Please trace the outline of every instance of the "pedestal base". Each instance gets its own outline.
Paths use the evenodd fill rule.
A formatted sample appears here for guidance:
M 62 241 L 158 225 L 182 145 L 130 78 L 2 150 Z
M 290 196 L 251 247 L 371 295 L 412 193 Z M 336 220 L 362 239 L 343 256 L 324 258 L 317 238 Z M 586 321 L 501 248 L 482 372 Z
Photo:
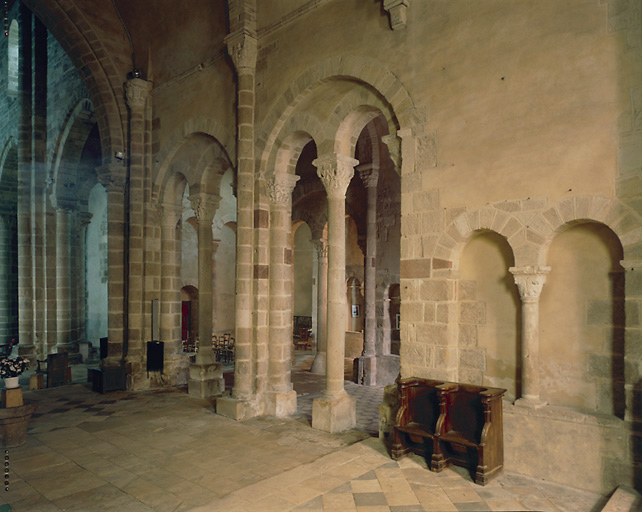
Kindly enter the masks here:
M 0 409 L 0 448 L 11 448 L 20 446 L 26 443 L 27 429 L 28 420 L 36 409 L 37 404 L 35 403 L 28 403 L 22 406 Z
M 312 427 L 316 429 L 332 433 L 344 431 L 352 428 L 356 426 L 356 401 L 346 393 L 337 397 L 327 397 L 323 396 L 313 400 L 312 421 Z
M 296 391 L 292 390 L 287 392 L 267 392 L 265 396 L 265 409 L 264 414 L 279 417 L 287 417 L 296 413 L 297 409 L 297 395 Z
M 206 398 L 214 396 L 222 395 L 225 390 L 225 383 L 222 372 L 222 363 L 195 363 L 190 365 L 189 372 L 190 378 L 188 384 L 188 395 L 200 398 Z
M 229 396 L 225 396 L 216 400 L 216 413 L 222 416 L 239 421 L 249 419 L 258 416 L 260 413 L 258 405 L 255 401 L 243 400 L 235 399 Z

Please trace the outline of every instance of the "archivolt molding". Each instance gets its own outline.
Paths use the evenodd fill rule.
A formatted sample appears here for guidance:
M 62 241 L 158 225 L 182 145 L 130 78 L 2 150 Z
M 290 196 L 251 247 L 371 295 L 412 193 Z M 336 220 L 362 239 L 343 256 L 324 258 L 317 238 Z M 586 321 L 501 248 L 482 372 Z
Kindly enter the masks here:
M 257 130 L 257 154 L 261 154 L 260 166 L 261 172 L 265 172 L 270 153 L 274 150 L 278 135 L 283 133 L 283 127 L 304 97 L 316 88 L 330 81 L 339 79 L 354 80 L 368 85 L 377 91 L 389 105 L 395 119 L 388 119 L 388 125 L 397 129 L 403 127 L 411 127 L 418 123 L 418 115 L 413 101 L 405 87 L 396 76 L 375 60 L 363 56 L 339 55 L 322 61 L 305 72 L 281 95 L 268 114 L 262 124 L 263 129 Z
M 172 133 L 164 147 L 154 159 L 154 165 L 152 189 L 153 198 L 158 202 L 163 197 L 165 188 L 174 172 L 171 167 L 174 159 L 182 147 L 193 136 L 199 134 L 212 138 L 216 147 L 210 153 L 218 153 L 218 157 L 229 164 L 236 160 L 231 160 L 229 156 L 235 156 L 236 147 L 235 140 L 223 126 L 215 120 L 207 118 L 189 119 Z
M 623 247 L 625 258 L 637 258 L 642 255 L 642 217 L 622 202 L 600 196 L 576 196 L 563 199 L 551 205 L 544 200 L 508 201 L 489 205 L 479 209 L 464 212 L 455 218 L 444 230 L 433 252 L 432 257 L 452 262 L 455 269 L 458 264 L 461 251 L 476 231 L 492 231 L 504 237 L 512 249 L 515 259 L 515 267 L 538 266 L 545 266 L 548 249 L 556 235 L 576 225 L 586 222 L 600 223 L 610 228 L 618 237 Z M 540 207 L 536 210 L 532 208 L 531 201 L 537 202 Z
M 327 136 L 326 130 L 323 123 L 316 117 L 308 113 L 296 113 L 285 123 L 281 132 L 281 136 L 276 140 L 274 148 L 276 150 L 271 152 L 266 170 L 266 176 L 272 175 L 276 172 L 287 172 L 294 175 L 297 161 L 304 146 L 311 140 L 319 141 L 324 140 Z
M 173 158 L 184 143 L 188 140 L 191 135 L 198 133 L 202 133 L 215 139 L 221 145 L 228 162 L 236 162 L 236 143 L 235 138 L 227 129 L 227 128 L 214 119 L 202 117 L 189 119 L 181 126 L 174 130 L 174 131 L 163 145 L 163 149 L 154 157 L 153 183 L 156 190 L 167 180 L 167 176 Z

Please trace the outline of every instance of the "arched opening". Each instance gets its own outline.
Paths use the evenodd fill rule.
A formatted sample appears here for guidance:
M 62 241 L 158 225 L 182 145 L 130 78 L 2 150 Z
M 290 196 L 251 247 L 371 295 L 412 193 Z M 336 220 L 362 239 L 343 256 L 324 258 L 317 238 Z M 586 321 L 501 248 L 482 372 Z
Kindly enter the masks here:
M 623 249 L 616 235 L 605 225 L 594 223 L 583 223 L 558 234 L 549 248 L 548 260 L 551 270 L 541 296 L 540 373 L 542 398 L 550 404 L 624 417 L 624 273 L 620 263 L 623 258 Z
M 514 400 L 521 395 L 521 304 L 518 291 L 509 268 L 514 265 L 514 257 L 507 240 L 495 232 L 476 232 L 463 250 L 460 262 L 459 301 L 459 326 L 460 380 L 468 383 L 507 388 L 506 399 Z

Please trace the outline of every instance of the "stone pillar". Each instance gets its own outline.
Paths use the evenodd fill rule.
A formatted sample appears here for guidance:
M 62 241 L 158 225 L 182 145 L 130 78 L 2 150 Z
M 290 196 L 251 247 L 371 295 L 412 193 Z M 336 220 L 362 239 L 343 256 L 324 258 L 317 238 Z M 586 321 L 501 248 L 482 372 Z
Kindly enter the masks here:
M 66 206 L 57 205 L 55 208 L 56 216 L 56 273 L 57 307 L 56 311 L 57 317 L 57 325 L 56 352 L 69 352 L 71 345 L 71 286 L 70 282 L 71 278 L 70 273 L 70 239 L 69 228 L 70 218 L 72 210 Z
M 86 240 L 87 228 L 92 218 L 92 214 L 88 212 L 79 212 L 77 216 L 77 231 L 76 260 L 77 278 L 75 284 L 77 298 L 76 303 L 77 335 L 78 339 L 86 339 L 86 328 L 87 324 L 86 311 Z
M 11 216 L 8 214 L 0 214 L 0 347 L 8 346 L 11 342 L 12 332 L 11 334 L 12 296 L 16 292 L 11 285 L 12 270 L 11 259 L 12 244 L 11 235 Z
M 377 228 L 376 224 L 377 216 L 377 188 L 379 172 L 372 163 L 359 165 L 357 169 L 367 191 L 367 212 L 365 273 L 365 324 L 364 347 L 362 355 L 359 359 L 358 376 L 358 383 L 370 386 L 377 384 L 376 365 L 376 327 L 377 323 L 376 314 L 376 256 Z
M 539 372 L 539 299 L 543 286 L 546 281 L 546 276 L 550 271 L 550 267 L 538 266 L 528 266 L 524 267 L 513 267 L 509 269 L 513 275 L 519 291 L 522 303 L 522 396 L 518 401 L 520 405 L 533 406 L 543 405 L 540 395 Z
M 182 213 L 182 207 L 173 205 L 162 205 L 161 210 L 161 297 L 159 326 L 160 330 L 160 340 L 164 342 L 166 366 L 170 381 L 174 385 L 183 385 L 188 382 L 189 362 L 187 355 L 183 354 L 180 334 L 181 316 L 181 305 L 179 251 L 180 247 L 177 237 L 178 224 Z
M 327 194 L 328 222 L 328 279 L 326 385 L 323 395 L 313 401 L 312 427 L 333 433 L 354 427 L 356 423 L 356 415 L 355 400 L 347 394 L 344 387 L 345 329 L 345 251 L 345 201 L 347 188 L 354 173 L 354 167 L 359 161 L 342 155 L 331 154 L 320 157 L 313 161 Z
M 144 243 L 145 225 L 144 213 L 149 204 L 147 197 L 145 170 L 146 160 L 146 107 L 153 83 L 140 78 L 129 78 L 125 85 L 125 98 L 129 113 L 129 146 L 126 160 L 129 170 L 129 176 L 127 194 L 126 238 L 127 250 L 126 286 L 127 344 L 126 358 L 129 376 L 129 389 L 136 389 L 147 386 L 145 370 L 143 366 L 145 317 L 145 281 L 144 277 L 145 257 Z
M 327 336 L 326 332 L 327 326 L 327 303 L 328 295 L 327 291 L 328 279 L 328 253 L 327 240 L 323 239 L 319 239 L 312 242 L 316 250 L 317 258 L 317 274 L 318 278 L 317 287 L 317 323 L 316 344 L 316 354 L 310 370 L 311 373 L 322 374 L 326 373 L 327 341 Z
M 222 372 L 222 364 L 216 362 L 216 358 L 212 348 L 212 221 L 220 202 L 220 198 L 204 193 L 190 195 L 189 199 L 195 212 L 198 225 L 198 275 L 199 293 L 198 310 L 199 346 L 194 365 L 190 365 L 190 379 L 188 385 L 188 394 L 203 398 L 222 394 L 225 388 Z
M 292 340 L 292 273 L 293 253 L 291 245 L 291 218 L 292 192 L 299 177 L 288 174 L 276 174 L 267 182 L 267 189 L 270 202 L 270 255 L 269 288 L 269 334 L 268 357 L 268 386 L 265 413 L 279 417 L 289 416 L 297 412 L 297 393 L 292 389 L 291 374 L 291 360 L 290 356 Z
M 18 235 L 18 274 L 19 314 L 19 354 L 29 357 L 35 356 L 34 334 L 34 291 L 32 247 L 32 227 L 33 219 L 31 214 L 32 162 L 33 157 L 32 150 L 33 109 L 32 102 L 33 93 L 32 80 L 32 24 L 33 16 L 28 7 L 21 3 L 19 7 L 20 20 L 19 43 L 19 88 L 18 107 L 19 111 L 18 146 L 18 192 L 17 213 Z
M 107 194 L 108 254 L 108 357 L 100 362 L 102 367 L 109 367 L 120 366 L 123 361 L 123 352 L 125 337 L 125 329 L 123 322 L 126 314 L 125 303 L 125 264 L 126 260 L 125 249 L 125 198 L 126 180 L 123 166 L 118 164 L 100 166 L 96 169 L 99 180 L 105 187 Z
M 242 12 L 230 17 L 233 31 L 226 38 L 227 50 L 237 70 L 237 239 L 235 327 L 235 362 L 234 385 L 231 398 L 217 399 L 217 413 L 238 420 L 254 416 L 260 413 L 255 397 L 255 368 L 256 357 L 253 346 L 253 283 L 254 271 L 253 248 L 254 212 L 254 183 L 255 81 L 257 50 L 257 39 L 255 31 L 255 12 L 248 3 L 238 7 Z

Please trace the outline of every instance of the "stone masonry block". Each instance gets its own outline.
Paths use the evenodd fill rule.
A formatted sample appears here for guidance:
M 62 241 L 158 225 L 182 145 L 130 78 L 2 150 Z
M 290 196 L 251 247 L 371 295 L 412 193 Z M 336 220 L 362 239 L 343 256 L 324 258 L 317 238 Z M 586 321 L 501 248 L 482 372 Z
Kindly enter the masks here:
M 465 324 L 473 324 L 477 325 L 486 323 L 486 306 L 484 302 L 460 302 L 460 323 Z
M 443 212 L 440 210 L 435 210 L 426 212 L 421 215 L 421 229 L 423 233 L 430 232 L 441 232 L 443 229 Z
M 642 227 L 628 232 L 621 236 L 620 237 L 621 242 L 624 247 L 640 243 L 642 242 Z
M 632 300 L 634 301 L 625 301 L 625 319 L 627 327 L 640 327 L 640 305 L 638 301 Z
M 611 202 L 609 199 L 601 197 L 593 197 L 591 203 L 588 216 L 592 219 L 597 220 L 602 220 L 606 214 L 609 209 Z
M 517 201 L 501 201 L 493 204 L 497 209 L 501 211 L 510 213 L 517 212 L 521 210 L 521 204 Z
M 576 215 L 578 219 L 587 219 L 589 214 L 590 206 L 591 202 L 591 198 L 586 196 L 575 197 L 575 209 Z
M 421 230 L 420 219 L 420 215 L 412 213 L 414 214 L 409 214 L 404 217 L 404 221 L 401 225 L 401 235 L 411 236 L 420 234 Z
M 482 208 L 479 212 L 479 229 L 490 229 L 493 224 L 494 219 L 496 212 L 496 210 L 492 208 Z
M 458 207 L 454 208 L 450 208 L 446 210 L 446 224 L 450 224 L 451 223 L 459 216 L 465 213 L 466 210 L 465 207 Z
M 515 261 L 521 264 L 536 264 L 539 260 L 540 248 L 534 245 L 526 243 L 519 246 L 514 249 L 514 253 Z
M 400 347 L 400 357 L 409 364 L 413 365 L 422 366 L 426 366 L 425 345 L 416 343 L 403 343 Z
M 459 326 L 459 345 L 472 347 L 473 346 L 477 346 L 478 342 L 477 329 L 476 325 L 463 324 Z
M 424 302 L 424 323 L 434 323 L 436 319 L 436 314 L 437 304 L 430 302 Z
M 539 196 L 541 197 L 536 197 L 524 199 L 520 201 L 520 205 L 521 211 L 541 212 L 547 207 L 548 203 L 548 198 L 544 196 Z
M 403 259 L 400 263 L 400 274 L 402 279 L 414 279 L 429 278 L 431 274 L 431 259 Z
M 466 216 L 467 216 L 468 225 L 469 225 L 471 230 L 474 231 L 478 230 L 482 227 L 480 224 L 480 214 L 479 210 L 475 210 L 473 211 L 467 212 Z
M 612 301 L 604 300 L 592 300 L 588 302 L 587 313 L 587 325 L 611 325 L 613 322 L 613 312 Z
M 563 223 L 562 219 L 556 208 L 552 207 L 544 212 L 543 216 L 549 224 L 552 230 L 557 230 Z
M 511 218 L 506 224 L 502 230 L 502 234 L 507 238 L 509 238 L 522 229 L 522 225 L 515 218 Z
M 402 303 L 401 311 L 404 322 L 421 322 L 423 319 L 423 304 L 420 302 L 411 303 L 406 302 Z
M 418 332 L 418 339 L 431 345 L 446 346 L 450 344 L 449 333 L 449 329 L 447 325 L 426 324 Z
M 542 245 L 546 242 L 546 238 L 542 235 L 530 229 L 526 229 L 526 237 L 527 241 L 536 245 Z
M 458 305 L 452 301 L 451 303 L 441 303 L 437 304 L 436 315 L 436 320 L 438 323 L 451 324 L 455 324 L 457 320 Z
M 439 236 L 421 236 L 422 251 L 421 255 L 427 258 L 433 255 L 439 241 Z M 434 265 L 433 263 L 433 268 L 435 268 Z
M 642 330 L 638 329 L 626 329 L 625 334 L 625 345 L 624 350 L 626 358 L 636 361 L 637 360 L 642 360 Z
M 563 221 L 564 222 L 569 222 L 574 220 L 577 218 L 575 212 L 575 204 L 573 198 L 566 198 L 559 202 L 558 206 L 558 210 Z
M 510 218 L 510 214 L 500 211 L 496 211 L 496 214 L 494 218 L 490 229 L 497 232 L 501 232 L 506 224 Z
M 486 360 L 485 351 L 478 349 L 461 349 L 459 352 L 459 363 L 462 368 L 474 369 L 482 371 L 486 371 Z
M 589 378 L 610 379 L 612 375 L 612 360 L 610 356 L 601 354 L 589 353 L 588 356 L 588 374 Z
M 636 270 L 636 271 L 627 272 L 626 277 L 626 292 L 627 298 L 642 297 L 642 272 Z
M 454 220 L 453 225 L 457 232 L 450 233 L 454 239 L 457 234 L 459 239 L 468 237 L 471 231 L 471 227 L 468 223 L 467 215 L 461 215 Z
M 458 288 L 458 299 L 464 301 L 470 301 L 476 299 L 477 287 L 477 282 L 473 280 L 460 280 Z
M 483 385 L 483 372 L 478 370 L 474 370 L 466 368 L 459 368 L 459 373 L 458 382 L 480 386 Z
M 420 296 L 421 300 L 440 301 L 448 301 L 454 299 L 454 282 L 443 280 L 426 280 L 421 287 Z
M 456 356 L 457 352 L 454 348 L 439 347 L 435 347 L 434 356 L 434 367 L 444 369 L 453 367 L 457 364 L 457 360 Z

